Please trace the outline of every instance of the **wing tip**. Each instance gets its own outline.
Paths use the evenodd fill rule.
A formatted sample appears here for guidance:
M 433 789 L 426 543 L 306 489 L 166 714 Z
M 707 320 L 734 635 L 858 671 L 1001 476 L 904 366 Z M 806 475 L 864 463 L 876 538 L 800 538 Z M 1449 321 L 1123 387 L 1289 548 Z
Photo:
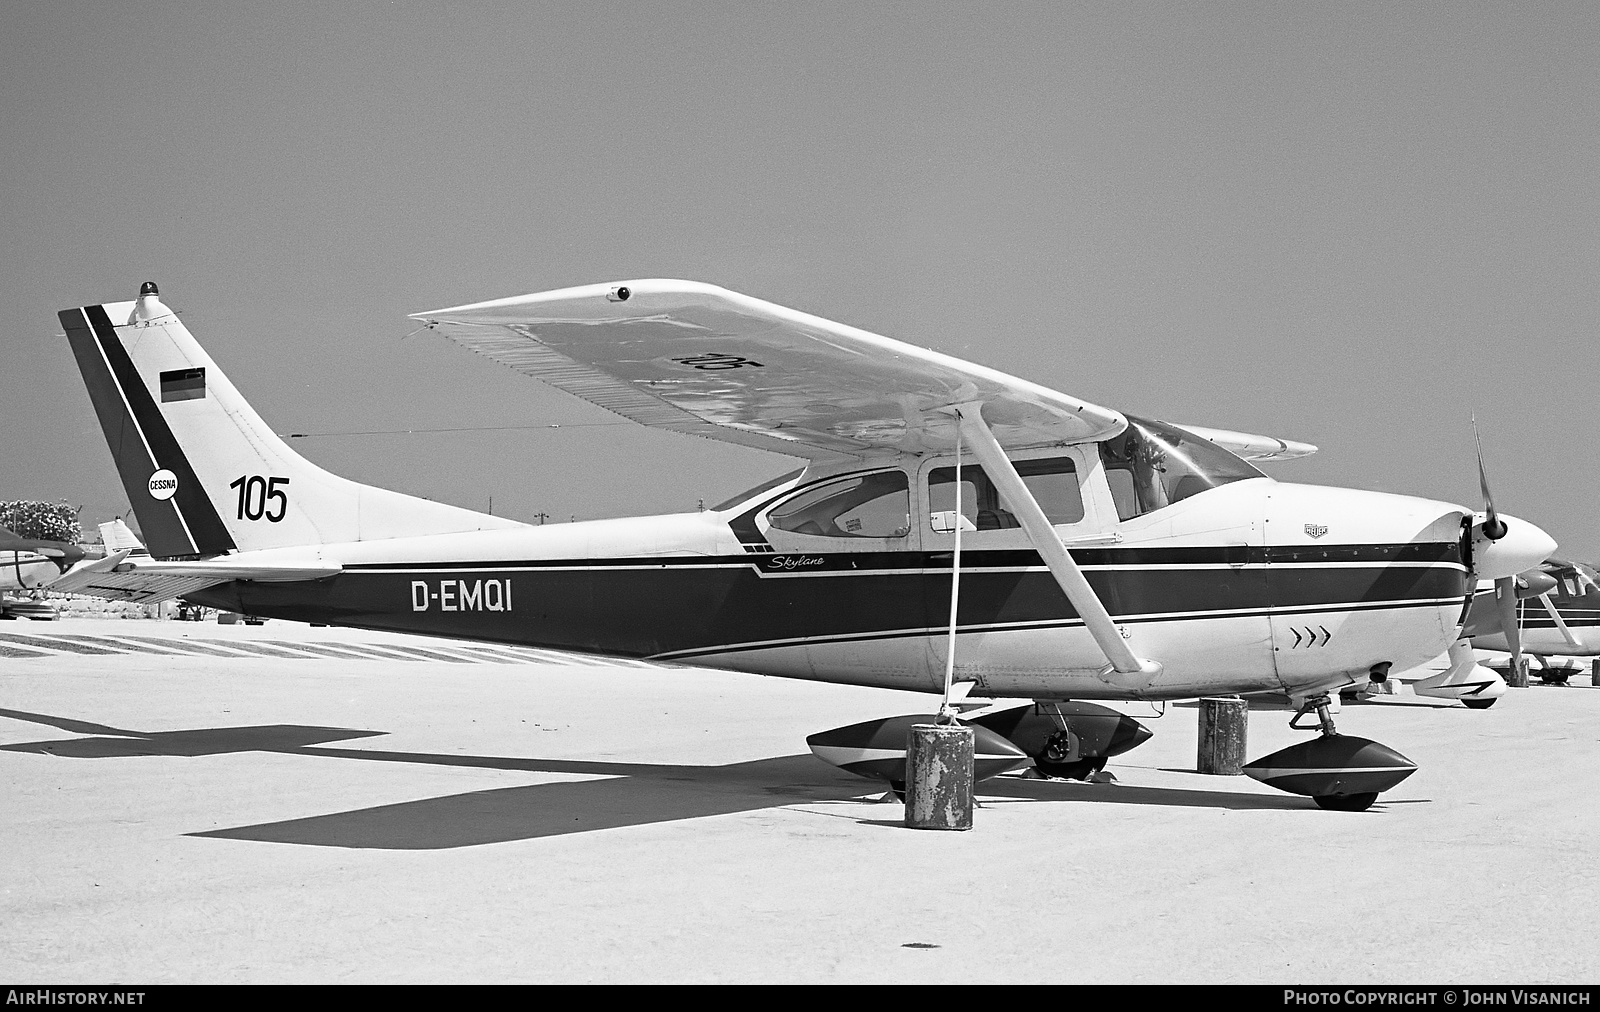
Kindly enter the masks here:
M 567 303 L 576 308 L 587 306 L 595 310 L 608 305 L 629 301 L 639 296 L 672 295 L 691 295 L 712 296 L 736 301 L 744 297 L 730 290 L 705 282 L 664 278 L 644 278 L 589 284 L 535 292 L 410 314 L 407 318 L 421 322 L 506 322 L 506 311 L 543 305 Z

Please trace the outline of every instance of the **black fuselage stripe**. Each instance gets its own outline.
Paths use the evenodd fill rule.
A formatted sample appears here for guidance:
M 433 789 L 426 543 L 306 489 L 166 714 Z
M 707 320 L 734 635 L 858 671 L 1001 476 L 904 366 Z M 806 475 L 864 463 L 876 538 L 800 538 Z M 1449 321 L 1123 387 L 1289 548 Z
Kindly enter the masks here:
M 458 568 L 349 569 L 331 579 L 297 583 L 230 583 L 186 595 L 193 601 L 250 614 L 639 658 L 690 651 L 717 651 L 731 644 L 829 637 L 873 636 L 940 628 L 948 621 L 950 570 L 843 571 L 806 579 L 772 579 L 749 565 L 491 569 L 466 563 Z M 1095 570 L 1084 575 L 1117 621 L 1173 621 L 1197 618 L 1436 606 L 1441 600 L 1457 610 L 1468 597 L 1470 577 L 1455 563 L 1426 566 L 1269 567 L 1235 571 L 1204 568 Z M 1076 613 L 1048 570 L 963 573 L 958 623 L 964 628 L 1033 626 L 1076 622 Z

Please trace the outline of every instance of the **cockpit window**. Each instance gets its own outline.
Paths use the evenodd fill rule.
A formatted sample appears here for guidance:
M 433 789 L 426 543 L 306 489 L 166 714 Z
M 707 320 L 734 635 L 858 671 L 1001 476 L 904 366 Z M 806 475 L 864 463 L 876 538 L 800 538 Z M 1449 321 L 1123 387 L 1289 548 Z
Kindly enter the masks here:
M 1149 513 L 1225 483 L 1264 476 L 1262 472 L 1231 452 L 1186 431 L 1164 423 L 1128 416 L 1129 427 L 1120 435 L 1099 445 L 1102 462 L 1121 520 L 1126 520 Z
M 835 538 L 896 538 L 906 536 L 910 530 L 910 508 L 909 485 L 905 471 L 893 470 L 850 476 L 809 488 L 775 507 L 768 513 L 768 521 L 773 528 L 794 533 Z
M 1071 457 L 1013 461 L 1021 478 L 1052 524 L 1072 524 L 1084 519 L 1084 508 L 1074 461 Z M 1006 508 L 998 490 L 979 465 L 973 464 L 961 468 L 961 509 L 963 530 L 1016 529 L 1020 524 L 1012 512 Z M 930 525 L 934 531 L 947 533 L 955 530 L 955 467 L 934 468 L 929 475 L 929 501 Z

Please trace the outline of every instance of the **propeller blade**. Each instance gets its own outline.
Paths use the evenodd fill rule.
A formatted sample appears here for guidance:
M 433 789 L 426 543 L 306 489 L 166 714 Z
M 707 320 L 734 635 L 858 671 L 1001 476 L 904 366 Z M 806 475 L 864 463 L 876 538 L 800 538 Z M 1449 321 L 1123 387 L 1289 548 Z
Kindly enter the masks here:
M 1482 530 L 1485 537 L 1492 541 L 1496 541 L 1504 537 L 1507 531 L 1507 525 L 1499 519 L 1493 504 L 1485 467 L 1481 445 L 1481 440 L 1474 415 L 1472 420 L 1481 490 L 1486 517 L 1482 525 Z
M 1513 684 L 1519 684 L 1520 680 L 1518 676 L 1522 669 L 1522 660 L 1515 577 L 1508 577 L 1495 581 L 1496 612 L 1510 652 L 1513 678 L 1509 680 Z

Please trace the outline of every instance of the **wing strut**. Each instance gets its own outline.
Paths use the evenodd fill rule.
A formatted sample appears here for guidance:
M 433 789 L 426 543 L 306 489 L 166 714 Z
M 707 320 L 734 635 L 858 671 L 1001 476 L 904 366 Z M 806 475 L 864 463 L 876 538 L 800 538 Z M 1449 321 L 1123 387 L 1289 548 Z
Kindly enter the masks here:
M 1575 650 L 1583 650 L 1587 647 L 1570 629 L 1551 600 L 1549 593 L 1538 595 L 1541 602 L 1568 644 Z
M 962 433 L 970 442 L 972 450 L 1016 516 L 1033 545 L 1109 662 L 1101 677 L 1127 688 L 1147 682 L 1161 673 L 1161 663 L 1137 657 L 1057 535 L 1052 524 L 1016 470 L 984 420 L 979 403 L 967 403 L 955 409 Z

